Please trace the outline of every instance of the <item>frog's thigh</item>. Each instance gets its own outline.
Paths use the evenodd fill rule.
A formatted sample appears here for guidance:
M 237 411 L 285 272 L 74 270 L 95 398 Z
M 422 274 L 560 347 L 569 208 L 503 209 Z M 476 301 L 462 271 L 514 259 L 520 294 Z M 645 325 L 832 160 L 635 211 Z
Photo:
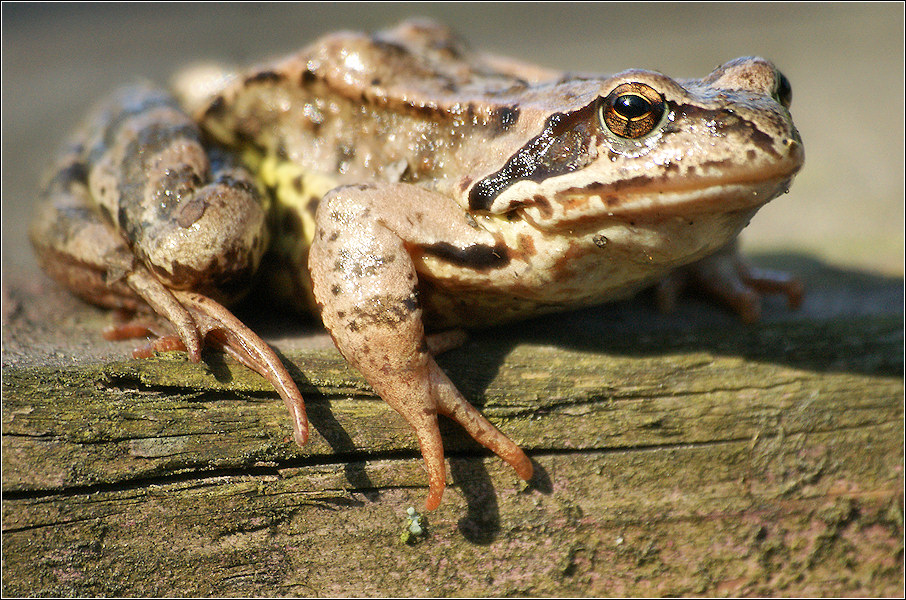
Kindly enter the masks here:
M 134 310 L 145 305 L 122 278 L 133 268 L 133 254 L 119 233 L 94 210 L 85 181 L 85 166 L 74 153 L 63 157 L 46 187 L 28 232 L 42 269 L 60 284 L 87 301 L 105 307 Z
M 62 285 L 87 301 L 105 307 L 126 309 L 132 311 L 144 309 L 149 306 L 171 323 L 192 355 L 197 356 L 200 351 L 200 340 L 192 319 L 188 312 L 159 281 L 137 262 L 121 234 L 95 210 L 84 180 L 77 174 L 85 172 L 78 161 L 63 162 L 48 186 L 29 233 L 43 270 Z
M 437 508 L 445 485 L 443 450 L 436 417 L 438 412 L 451 417 L 464 426 L 475 439 L 508 461 L 525 480 L 531 477 L 531 464 L 523 452 L 466 402 L 435 362 L 426 343 L 421 311 L 416 294 L 417 274 L 406 246 L 470 239 L 486 240 L 472 228 L 465 213 L 448 200 L 412 185 L 354 186 L 337 189 L 326 197 L 317 214 L 318 227 L 308 260 L 316 298 L 322 309 L 322 318 L 344 357 L 360 370 L 379 395 L 408 421 L 417 435 L 429 476 L 428 509 Z

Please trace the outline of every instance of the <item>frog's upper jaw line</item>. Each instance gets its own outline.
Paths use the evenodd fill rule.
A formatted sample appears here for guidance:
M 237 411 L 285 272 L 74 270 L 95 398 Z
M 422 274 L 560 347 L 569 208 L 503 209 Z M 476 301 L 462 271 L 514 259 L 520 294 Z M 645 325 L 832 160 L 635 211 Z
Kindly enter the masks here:
M 601 194 L 590 196 L 587 201 L 601 204 L 600 208 L 607 216 L 628 217 L 640 217 L 648 215 L 668 215 L 672 214 L 691 215 L 698 213 L 725 212 L 760 207 L 788 190 L 793 178 L 794 174 L 784 174 L 773 178 L 752 181 L 729 178 L 716 180 L 707 185 L 700 181 L 697 185 L 661 186 L 646 188 L 642 186 L 638 190 L 626 189 L 616 198 Z
M 787 190 L 792 178 L 788 177 L 755 184 L 727 182 L 700 189 L 688 190 L 660 190 L 654 193 L 628 194 L 623 197 L 618 205 L 608 212 L 608 216 L 624 217 L 665 216 L 673 214 L 689 216 L 702 213 L 729 212 L 760 207 Z
M 688 216 L 705 213 L 733 212 L 750 209 L 757 209 L 788 190 L 801 165 L 800 161 L 785 164 L 770 171 L 729 170 L 713 177 L 691 177 L 677 178 L 671 181 L 644 176 L 624 180 L 613 185 L 594 183 L 580 187 L 573 187 L 545 194 L 524 194 L 531 200 L 524 203 L 523 210 L 538 229 L 560 230 L 596 224 L 614 218 L 625 220 L 666 217 L 671 215 Z M 530 184 L 517 181 L 513 188 Z

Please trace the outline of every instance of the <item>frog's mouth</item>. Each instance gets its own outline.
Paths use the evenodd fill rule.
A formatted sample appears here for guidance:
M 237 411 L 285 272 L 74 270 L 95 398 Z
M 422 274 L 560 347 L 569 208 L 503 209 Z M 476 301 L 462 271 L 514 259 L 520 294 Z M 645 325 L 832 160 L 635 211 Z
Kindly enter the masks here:
M 777 163 L 770 168 L 755 169 L 743 167 L 733 171 L 725 169 L 718 175 L 710 176 L 661 177 L 643 175 L 611 183 L 592 182 L 581 187 L 571 187 L 553 194 L 552 208 L 561 210 L 560 224 L 574 224 L 578 221 L 607 218 L 651 218 L 737 211 L 757 209 L 778 196 L 786 193 L 802 164 L 801 160 L 790 160 Z
M 628 189 L 621 192 L 618 196 L 598 194 L 588 198 L 589 202 L 600 202 L 604 211 L 609 215 L 622 217 L 631 216 L 683 215 L 718 212 L 729 212 L 747 209 L 756 209 L 789 190 L 794 174 L 787 175 L 770 179 L 753 181 L 727 179 L 708 182 L 701 181 L 682 186 L 670 186 L 644 187 L 637 190 Z

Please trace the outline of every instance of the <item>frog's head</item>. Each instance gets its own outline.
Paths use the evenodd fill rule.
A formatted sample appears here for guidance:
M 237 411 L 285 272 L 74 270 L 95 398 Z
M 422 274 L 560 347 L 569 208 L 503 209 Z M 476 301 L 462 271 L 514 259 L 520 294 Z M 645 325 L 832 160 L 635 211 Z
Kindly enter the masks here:
M 703 79 L 678 81 L 651 71 L 629 70 L 603 80 L 580 80 L 588 93 L 563 94 L 577 98 L 567 111 L 551 111 L 539 122 L 537 133 L 510 156 L 501 168 L 474 183 L 468 193 L 471 209 L 499 214 L 519 210 L 541 229 L 575 228 L 612 219 L 634 220 L 659 219 L 672 215 L 735 213 L 747 215 L 786 190 L 804 160 L 802 142 L 788 111 L 792 93 L 788 80 L 769 62 L 760 58 L 741 58 L 723 65 Z M 570 81 L 575 91 L 580 79 Z

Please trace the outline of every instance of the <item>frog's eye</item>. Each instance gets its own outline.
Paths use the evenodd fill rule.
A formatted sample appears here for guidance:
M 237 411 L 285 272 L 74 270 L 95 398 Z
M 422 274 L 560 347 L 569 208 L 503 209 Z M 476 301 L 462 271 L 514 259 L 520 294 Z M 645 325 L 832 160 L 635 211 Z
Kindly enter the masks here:
M 792 90 L 791 85 L 787 77 L 783 75 L 780 71 L 775 71 L 775 88 L 772 95 L 783 107 L 788 108 L 790 107 L 792 98 Z
M 621 84 L 608 94 L 600 104 L 599 115 L 602 125 L 615 135 L 622 138 L 635 139 L 650 133 L 660 122 L 665 110 L 665 103 L 663 97 L 655 90 L 646 84 L 633 82 Z

